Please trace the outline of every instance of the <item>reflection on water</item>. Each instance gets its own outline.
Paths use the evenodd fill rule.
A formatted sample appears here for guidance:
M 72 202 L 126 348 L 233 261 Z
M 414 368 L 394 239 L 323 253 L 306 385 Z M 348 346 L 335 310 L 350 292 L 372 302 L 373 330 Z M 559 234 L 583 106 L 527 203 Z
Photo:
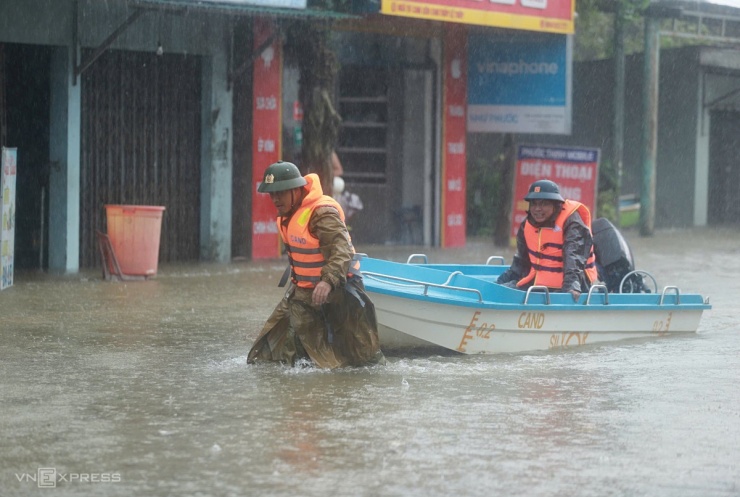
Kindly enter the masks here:
M 701 232 L 671 233 L 648 239 L 630 238 L 640 268 L 652 271 L 661 286 L 672 285 L 710 295 L 714 308 L 704 315 L 698 336 L 657 339 L 523 355 L 475 356 L 428 353 L 402 357 L 389 354 L 388 366 L 333 371 L 266 365 L 246 366 L 246 353 L 264 320 L 283 292 L 276 286 L 284 262 L 163 267 L 153 282 L 104 283 L 97 273 L 65 278 L 18 274 L 15 287 L 0 293 L 1 328 L 0 355 L 0 487 L 3 495 L 38 495 L 38 468 L 56 470 L 54 495 L 314 495 L 409 496 L 570 495 L 740 496 L 740 398 L 736 395 L 740 368 L 739 319 L 734 311 L 740 267 L 737 256 L 740 234 Z M 431 260 L 483 261 L 494 252 L 484 243 L 472 243 L 465 250 L 427 250 Z M 360 247 L 365 253 L 402 260 L 420 248 Z

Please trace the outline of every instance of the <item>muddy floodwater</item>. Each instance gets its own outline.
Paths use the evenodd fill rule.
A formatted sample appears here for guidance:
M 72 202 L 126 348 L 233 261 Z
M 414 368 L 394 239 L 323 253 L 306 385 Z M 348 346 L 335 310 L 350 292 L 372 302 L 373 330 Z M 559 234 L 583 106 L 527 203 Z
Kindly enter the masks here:
M 708 296 L 714 308 L 704 314 L 697 334 L 528 354 L 489 356 L 438 355 L 388 356 L 387 366 L 333 371 L 267 365 L 247 366 L 245 357 L 261 325 L 283 293 L 277 286 L 285 261 L 160 266 L 156 279 L 145 282 L 106 282 L 97 271 L 62 277 L 31 273 L 17 273 L 15 286 L 0 293 L 0 496 L 584 496 L 675 497 L 740 496 L 740 229 L 657 232 L 651 239 L 627 232 L 639 268 L 652 272 L 660 286 L 672 285 Z M 426 252 L 432 262 L 484 262 L 489 255 L 512 256 L 509 248 L 497 249 L 483 240 L 472 240 L 464 249 L 370 246 L 357 248 L 371 256 L 405 260 L 409 253 Z

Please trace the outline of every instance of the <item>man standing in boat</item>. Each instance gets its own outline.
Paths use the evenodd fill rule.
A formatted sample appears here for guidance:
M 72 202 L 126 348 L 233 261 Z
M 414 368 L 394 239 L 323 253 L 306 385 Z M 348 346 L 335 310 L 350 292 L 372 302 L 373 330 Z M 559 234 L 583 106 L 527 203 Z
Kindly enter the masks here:
M 354 251 L 341 207 L 332 197 L 323 194 L 319 178 L 316 174 L 301 175 L 297 167 L 289 162 L 278 161 L 267 168 L 257 192 L 269 194 L 277 210 L 277 226 L 289 257 L 291 283 L 285 295 L 268 319 L 248 355 L 248 363 L 263 361 L 275 361 L 293 365 L 301 359 L 310 361 L 321 368 L 333 368 L 381 363 L 385 360 L 380 350 L 374 305 L 366 294 L 359 270 L 360 262 Z
M 571 293 L 574 301 L 578 301 L 582 292 L 586 291 L 598 278 L 593 247 L 591 227 L 591 215 L 587 207 L 579 202 L 565 199 L 561 196 L 559 187 L 555 182 L 548 180 L 539 180 L 532 183 L 524 200 L 529 202 L 529 210 L 517 233 L 517 249 L 510 268 L 499 277 L 497 282 L 512 287 L 525 290 L 533 285 L 544 286 L 552 290 Z

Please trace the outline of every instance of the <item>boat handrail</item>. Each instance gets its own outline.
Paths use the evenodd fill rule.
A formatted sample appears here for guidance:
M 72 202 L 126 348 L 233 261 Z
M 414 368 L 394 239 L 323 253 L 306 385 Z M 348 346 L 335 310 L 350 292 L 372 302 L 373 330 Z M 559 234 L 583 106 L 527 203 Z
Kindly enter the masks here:
M 663 305 L 664 299 L 666 292 L 670 290 L 674 290 L 676 295 L 676 300 L 675 305 L 680 305 L 680 289 L 676 286 L 665 286 L 661 294 L 661 299 L 660 297 L 659 305 Z
M 378 273 L 362 271 L 363 276 L 368 276 L 379 280 L 386 279 L 402 283 L 407 283 L 424 287 L 424 296 L 428 296 L 428 290 L 430 287 L 447 289 L 473 293 L 477 295 L 479 302 L 484 302 L 480 291 L 476 289 L 452 286 L 448 284 L 454 276 L 462 273 L 458 271 L 452 273 L 444 284 L 439 284 L 421 281 Z
M 415 258 L 423 258 L 423 264 L 427 264 L 428 263 L 428 259 L 426 255 L 427 254 L 410 254 L 407 260 L 407 264 L 411 264 L 411 261 Z
M 592 285 L 589 290 L 585 305 L 589 305 L 593 290 L 603 290 L 604 296 L 604 305 L 609 305 L 609 294 L 606 285 L 600 285 Z
M 657 293 L 658 287 L 656 279 L 649 272 L 642 270 L 633 270 L 626 274 L 622 279 L 620 283 L 619 289 L 619 293 L 623 293 L 623 287 L 626 281 L 630 276 L 635 275 L 643 275 L 647 276 L 652 280 L 654 287 L 654 293 Z
M 535 285 L 528 288 L 525 296 L 524 305 L 528 304 L 528 300 L 531 292 L 534 290 L 544 290 L 546 297 L 546 305 L 550 305 L 550 301 L 549 288 L 545 286 L 539 285 Z
M 451 282 L 453 278 L 457 275 L 463 275 L 462 271 L 455 271 L 451 273 L 450 274 L 445 282 L 446 283 L 441 284 L 444 286 L 448 286 Z
M 491 256 L 487 258 L 486 265 L 490 265 L 491 261 L 494 260 L 499 261 L 499 265 L 504 265 L 505 263 L 505 258 L 502 256 Z

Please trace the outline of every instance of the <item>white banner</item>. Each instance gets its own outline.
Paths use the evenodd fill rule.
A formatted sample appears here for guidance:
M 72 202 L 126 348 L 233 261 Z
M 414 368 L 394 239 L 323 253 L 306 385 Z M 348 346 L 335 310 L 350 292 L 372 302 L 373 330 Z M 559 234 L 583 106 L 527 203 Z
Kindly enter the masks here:
M 0 260 L 1 266 L 0 291 L 13 285 L 14 265 L 15 204 L 16 190 L 16 171 L 17 149 L 3 147 L 0 166 L 2 174 L 0 185 L 1 200 L 0 210 L 1 214 L 0 241 Z
M 183 5 L 192 4 L 202 7 L 204 5 L 212 5 L 215 7 L 228 7 L 253 6 L 283 8 L 290 8 L 305 9 L 307 6 L 307 0 L 196 0 L 176 0 L 176 3 L 185 4 Z M 168 0 L 171 4 L 174 0 Z

